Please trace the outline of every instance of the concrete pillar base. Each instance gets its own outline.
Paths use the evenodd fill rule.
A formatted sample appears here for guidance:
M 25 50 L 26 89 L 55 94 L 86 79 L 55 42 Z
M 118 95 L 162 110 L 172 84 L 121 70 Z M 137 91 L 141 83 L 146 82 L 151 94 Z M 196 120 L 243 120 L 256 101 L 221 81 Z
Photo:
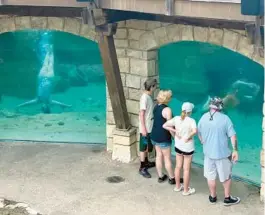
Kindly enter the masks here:
M 137 149 L 136 145 L 137 141 L 136 134 L 136 129 L 134 128 L 129 129 L 131 130 L 124 130 L 114 129 L 113 132 L 113 145 L 112 156 L 112 160 L 117 160 L 124 163 L 128 163 L 134 160 L 137 156 Z

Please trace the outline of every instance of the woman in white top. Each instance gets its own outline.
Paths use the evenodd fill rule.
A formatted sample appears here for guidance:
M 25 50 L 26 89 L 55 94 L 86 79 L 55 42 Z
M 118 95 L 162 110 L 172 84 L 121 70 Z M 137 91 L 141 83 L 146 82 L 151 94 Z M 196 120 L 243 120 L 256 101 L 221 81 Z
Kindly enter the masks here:
M 194 141 L 193 136 L 197 133 L 197 129 L 195 120 L 190 117 L 191 114 L 194 107 L 193 103 L 185 102 L 182 106 L 182 111 L 180 116 L 177 116 L 167 122 L 162 126 L 167 130 L 175 133 L 175 140 L 176 162 L 175 174 L 176 186 L 173 191 L 181 191 L 183 190 L 182 194 L 186 196 L 195 193 L 195 189 L 190 187 L 189 188 L 190 176 L 190 171 L 192 159 L 193 154 L 195 149 L 194 145 Z M 180 173 L 183 166 L 183 177 L 184 187 L 180 182 Z

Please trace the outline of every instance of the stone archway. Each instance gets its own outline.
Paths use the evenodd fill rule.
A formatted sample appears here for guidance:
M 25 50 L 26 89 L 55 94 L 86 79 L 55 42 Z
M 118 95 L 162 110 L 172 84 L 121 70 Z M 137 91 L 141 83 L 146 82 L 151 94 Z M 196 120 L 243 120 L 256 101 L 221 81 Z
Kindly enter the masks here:
M 146 79 L 150 77 L 155 77 L 159 80 L 158 71 L 157 52 L 158 48 L 164 45 L 181 41 L 195 41 L 206 42 L 224 47 L 241 54 L 249 58 L 262 65 L 264 64 L 263 60 L 260 56 L 254 55 L 254 46 L 249 44 L 244 31 L 223 29 L 219 29 L 177 24 L 164 23 L 153 21 L 127 20 L 126 22 L 120 23 L 115 39 L 115 44 L 119 62 L 120 69 L 125 95 L 127 102 L 127 106 L 130 117 L 131 123 L 134 127 L 138 128 L 138 113 L 139 111 L 138 104 L 143 84 Z M 107 122 L 108 138 L 107 142 L 108 150 L 112 151 L 113 139 L 112 131 L 115 126 L 112 110 L 109 99 L 107 99 Z
M 84 37 L 88 39 L 96 42 L 96 34 L 94 30 L 89 28 L 88 25 L 84 25 L 82 22 L 81 18 L 68 18 L 48 17 L 44 17 L 22 16 L 2 16 L 4 17 L 0 17 L 0 33 L 11 32 L 20 30 L 33 29 L 42 29 L 60 31 L 69 33 Z
M 254 46 L 250 44 L 246 36 L 244 31 L 223 29 L 210 28 L 194 26 L 189 25 L 173 24 L 169 24 L 146 32 L 139 37 L 139 47 L 143 50 L 153 50 L 158 48 L 164 45 L 181 41 L 189 41 L 206 42 L 212 44 L 218 45 L 239 53 L 253 60 L 260 64 L 264 65 L 263 59 L 259 56 L 254 54 Z
M 240 31 L 223 29 L 219 29 L 198 27 L 186 25 L 167 25 L 155 29 L 150 32 L 146 32 L 139 37 L 139 46 L 144 50 L 156 50 L 160 47 L 167 44 L 176 42 L 181 41 L 191 41 L 206 42 L 212 44 L 218 45 L 239 53 L 243 55 L 264 66 L 264 59 L 259 56 L 254 54 L 254 46 L 250 44 L 246 36 L 244 31 Z M 262 144 L 263 146 L 260 154 L 261 174 L 261 200 L 264 201 L 264 169 L 264 149 L 265 145 L 264 138 L 265 134 L 263 131 L 263 140 Z M 159 71 L 156 71 L 157 76 Z M 265 108 L 265 102 L 264 105 Z
M 65 41 L 71 44 L 71 39 L 78 44 L 81 40 L 81 51 L 85 51 L 91 48 L 95 50 L 97 47 L 96 34 L 94 30 L 87 27 L 87 25 L 83 25 L 81 19 L 75 18 L 38 17 L 20 17 L 0 16 L 0 34 L 3 38 L 2 45 L 6 42 L 12 41 L 12 35 L 8 34 L 8 32 L 14 33 L 21 32 L 21 30 L 29 30 L 29 34 L 32 34 L 32 36 L 25 37 L 25 41 L 30 41 L 29 38 L 35 37 L 34 31 L 45 30 L 59 33 L 54 38 L 58 38 L 64 37 L 69 38 Z M 25 70 L 25 74 L 29 75 L 28 80 L 21 82 L 21 86 L 25 88 L 24 99 L 21 95 L 16 97 L 26 102 L 28 97 L 34 96 L 37 91 L 37 72 L 39 72 L 41 68 L 41 64 L 38 60 L 42 50 L 39 49 L 33 41 L 37 49 L 33 49 L 30 53 L 27 53 L 29 58 L 25 60 L 19 51 L 15 56 L 12 56 L 12 44 L 7 44 L 8 48 L 8 53 L 5 53 L 5 50 L 2 50 L 2 62 L 1 73 L 8 69 L 10 79 L 6 82 L 8 91 L 3 90 L 6 86 L 3 84 L 0 95 L 3 93 L 3 97 L 13 96 L 12 93 L 17 95 L 20 88 L 14 88 L 18 90 L 12 90 L 12 82 L 8 81 L 13 79 L 14 75 L 18 74 L 17 70 Z M 82 81 L 88 82 L 85 72 L 89 69 L 87 65 L 91 63 L 101 64 L 100 59 L 99 60 L 100 54 L 96 53 L 97 54 L 92 61 L 87 61 L 87 59 L 75 62 L 67 61 L 67 59 L 70 55 L 57 58 L 56 69 L 58 71 L 73 72 L 64 75 L 63 72 L 55 73 L 55 77 L 53 81 L 53 94 L 62 93 L 67 91 L 73 83 L 76 77 L 80 77 L 76 85 L 80 85 Z M 24 140 L 30 139 L 33 141 L 37 141 L 44 138 L 44 141 L 55 141 L 59 142 L 71 139 L 61 135 L 60 132 L 57 132 L 58 135 L 50 135 L 52 136 L 45 135 L 45 131 L 43 130 L 44 137 L 31 136 L 29 137 L 21 135 Z M 101 96 L 102 106 L 107 104 L 106 103 L 104 92 L 105 78 L 100 67 L 101 73 L 98 77 L 102 85 L 98 87 L 101 89 Z M 9 65 L 12 65 L 12 59 L 15 57 L 18 63 L 15 67 L 15 73 L 11 72 L 10 74 Z M 86 132 L 83 132 L 83 137 L 74 141 L 87 142 L 91 142 L 85 137 L 87 136 Z M 13 113 L 13 109 L 7 108 L 2 99 L 2 104 L 1 111 L 5 111 L 8 109 Z M 9 139 L 17 139 L 14 134 L 11 129 L 8 136 Z M 27 68 L 27 60 L 31 63 L 37 65 L 29 68 Z M 102 119 L 100 119 L 105 121 L 105 109 L 101 111 Z M 94 139 L 94 141 L 100 142 L 105 144 L 105 140 L 104 137 L 98 140 Z M 55 49 L 59 53 L 61 52 L 60 47 Z M 101 127 L 105 133 L 106 131 L 106 126 Z M 27 35 L 27 33 L 23 33 L 19 35 Z M 82 46 L 82 42 L 84 42 L 84 47 Z M 53 113 L 57 111 L 53 109 Z M 16 105 L 14 105 L 14 110 L 15 110 Z M 64 121 L 63 125 L 67 124 Z M 76 58 L 80 59 L 78 55 Z M 13 92 L 9 93 L 8 90 Z M 81 36 L 78 39 L 77 36 Z M 20 41 L 19 44 L 23 44 Z M 74 50 L 68 50 L 71 52 Z M 66 110 L 61 112 L 67 112 Z M 58 41 L 57 39 L 53 41 Z M 88 95 L 87 92 L 84 93 Z M 20 127 L 21 124 L 17 126 Z M 7 137 L 2 137 L 3 139 Z M 66 36 L 70 36 L 70 38 Z M 27 44 L 31 46 L 33 45 Z M 23 67 L 23 69 L 19 67 Z M 77 75 L 81 74 L 81 76 Z
M 152 21 L 128 20 L 123 25 L 119 26 L 116 37 L 116 49 L 119 50 L 118 54 L 120 69 L 128 110 L 130 116 L 131 124 L 137 129 L 138 125 L 139 101 L 144 81 L 148 78 L 153 77 L 159 78 L 157 56 L 157 52 L 158 48 L 164 45 L 181 41 L 192 41 L 205 42 L 221 46 L 243 55 L 264 66 L 264 59 L 259 56 L 254 54 L 254 46 L 249 43 L 244 31 L 229 29 L 221 29 L 206 27 L 201 27 L 188 25 L 164 23 Z M 116 142 L 112 131 L 115 127 L 111 105 L 108 98 L 107 111 L 107 142 L 108 150 L 112 151 L 113 145 L 115 145 L 115 151 L 120 143 Z M 130 146 L 120 145 L 124 154 L 126 150 L 127 155 L 120 156 L 120 159 L 115 156 L 115 158 L 125 162 L 127 162 L 134 159 L 138 147 L 139 135 L 137 135 L 138 138 L 136 143 L 132 141 Z M 264 153 L 262 149 L 261 154 L 262 178 L 264 174 Z M 261 198 L 263 199 L 264 191 L 264 185 L 262 180 Z M 265 144 L 263 144 L 263 149 L 265 148 Z M 263 140 L 265 136 L 263 132 Z

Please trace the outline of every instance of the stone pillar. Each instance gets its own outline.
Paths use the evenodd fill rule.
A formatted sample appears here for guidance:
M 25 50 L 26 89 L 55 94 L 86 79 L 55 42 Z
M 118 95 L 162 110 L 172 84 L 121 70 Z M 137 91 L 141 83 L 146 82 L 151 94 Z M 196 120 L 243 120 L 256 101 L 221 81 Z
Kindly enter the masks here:
M 128 111 L 130 116 L 131 123 L 137 130 L 137 151 L 139 156 L 139 140 L 140 136 L 138 126 L 139 128 L 139 102 L 141 95 L 144 90 L 144 82 L 149 78 L 156 78 L 159 84 L 158 70 L 157 59 L 157 51 L 142 51 L 135 49 L 127 49 L 127 54 L 130 60 L 130 73 L 126 77 L 126 86 L 128 87 L 129 95 L 127 102 Z M 154 95 L 156 97 L 156 91 Z
M 139 40 L 140 36 L 148 31 L 150 27 L 155 27 L 155 25 L 148 25 L 146 21 L 128 20 L 128 21 L 119 23 L 117 32 L 115 36 L 115 44 L 124 90 L 128 112 L 133 129 L 129 131 L 119 131 L 115 129 L 115 123 L 113 119 L 112 107 L 108 95 L 107 102 L 107 150 L 113 152 L 112 158 L 121 160 L 125 162 L 128 162 L 138 155 L 133 151 L 135 150 L 139 151 L 139 133 L 138 129 L 139 119 L 139 102 L 143 89 L 143 85 L 146 79 L 153 77 L 158 80 L 157 50 L 143 51 L 139 44 Z M 118 155 L 121 151 L 129 157 Z M 123 139 L 126 143 L 121 144 L 120 139 Z M 134 144 L 133 136 L 135 136 L 136 140 Z M 117 151 L 119 147 L 120 152 Z
M 139 101 L 142 93 L 144 89 L 143 86 L 144 82 L 149 78 L 155 78 L 159 81 L 158 73 L 157 54 L 157 50 L 151 50 L 147 51 L 142 49 L 139 42 L 141 35 L 149 31 L 150 26 L 147 24 L 150 23 L 145 21 L 131 20 L 126 20 L 126 26 L 128 33 L 128 46 L 126 49 L 126 55 L 129 60 L 129 71 L 125 75 L 125 85 L 128 90 L 127 106 L 132 126 L 136 128 L 137 132 L 137 151 L 139 155 L 139 119 Z
M 125 27 L 125 22 L 119 22 L 117 31 L 114 37 L 115 46 L 118 59 L 123 87 L 124 85 L 125 87 L 125 74 L 129 69 L 129 63 L 126 63 L 126 58 L 125 60 L 126 54 L 126 47 L 128 47 L 127 32 L 126 25 Z M 115 128 L 115 123 L 113 114 L 112 107 L 108 91 L 108 87 L 106 86 L 107 107 L 106 121 L 107 139 L 107 151 L 112 152 L 113 148 L 113 132 Z M 124 87 L 124 92 L 125 98 L 126 100 L 128 97 L 128 90 Z
M 117 160 L 126 163 L 128 163 L 132 161 L 137 157 L 136 144 L 136 139 L 137 141 L 136 134 L 136 129 L 134 128 L 129 129 L 131 130 L 124 130 L 114 129 L 113 132 L 113 145 L 112 158 L 113 160 Z

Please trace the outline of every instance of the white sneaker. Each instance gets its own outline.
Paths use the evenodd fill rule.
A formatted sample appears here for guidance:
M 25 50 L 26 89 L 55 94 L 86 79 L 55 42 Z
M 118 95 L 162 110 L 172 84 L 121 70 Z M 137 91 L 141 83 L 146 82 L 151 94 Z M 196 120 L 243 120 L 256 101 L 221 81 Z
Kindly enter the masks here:
M 179 192 L 183 190 L 184 186 L 183 188 L 183 183 L 182 185 L 181 183 L 179 188 L 175 187 L 174 190 L 175 192 Z
M 185 196 L 191 195 L 195 193 L 195 189 L 194 188 L 190 188 L 190 186 L 188 192 L 184 192 L 183 190 L 182 195 Z

